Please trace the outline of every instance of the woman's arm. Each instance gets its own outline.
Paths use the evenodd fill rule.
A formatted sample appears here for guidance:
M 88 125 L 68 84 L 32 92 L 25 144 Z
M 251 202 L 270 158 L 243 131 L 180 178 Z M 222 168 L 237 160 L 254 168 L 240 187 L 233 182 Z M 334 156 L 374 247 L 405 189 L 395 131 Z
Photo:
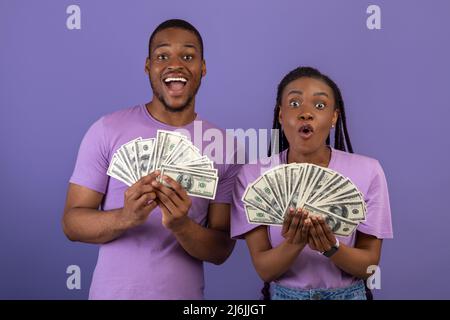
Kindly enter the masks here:
M 330 258 L 340 269 L 356 277 L 363 279 L 367 279 L 371 274 L 367 272 L 370 265 L 378 265 L 381 254 L 382 241 L 371 235 L 365 234 L 357 231 L 357 235 L 355 247 L 351 247 L 341 244 L 337 252 L 332 256 Z M 310 231 L 309 245 L 314 250 L 322 252 L 330 250 L 332 246 L 336 243 L 336 239 L 328 226 L 322 218 L 318 217 L 311 217 L 312 224 L 313 226 Z
M 246 241 L 256 270 L 260 277 L 266 282 L 270 282 L 282 276 L 292 265 L 299 254 L 303 249 L 307 243 L 308 235 L 311 225 L 310 221 L 305 220 L 308 215 L 300 210 L 296 212 L 292 211 L 286 215 L 282 230 L 282 234 L 285 239 L 281 244 L 273 249 L 269 241 L 267 227 L 261 226 L 249 232 L 245 235 Z

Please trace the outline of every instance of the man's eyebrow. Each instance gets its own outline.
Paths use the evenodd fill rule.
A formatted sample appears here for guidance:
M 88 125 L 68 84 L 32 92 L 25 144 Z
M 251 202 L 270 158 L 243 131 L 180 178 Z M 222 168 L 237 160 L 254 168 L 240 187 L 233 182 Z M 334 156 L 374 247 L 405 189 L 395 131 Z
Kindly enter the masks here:
M 157 45 L 156 45 L 153 50 L 154 51 L 158 49 L 159 48 L 164 47 L 168 47 L 171 45 L 168 43 L 161 43 Z
M 312 95 L 314 96 L 324 96 L 329 97 L 329 95 L 327 93 L 323 92 L 317 92 Z
M 158 49 L 159 48 L 164 47 L 168 47 L 172 46 L 168 43 L 161 43 L 157 45 L 156 45 L 153 50 L 154 51 Z M 186 43 L 185 45 L 184 43 L 184 47 L 196 49 L 194 50 L 198 51 L 198 49 L 196 45 L 190 43 Z
M 194 50 L 198 51 L 198 49 L 196 45 L 190 43 L 186 43 L 184 46 L 184 47 L 196 49 Z

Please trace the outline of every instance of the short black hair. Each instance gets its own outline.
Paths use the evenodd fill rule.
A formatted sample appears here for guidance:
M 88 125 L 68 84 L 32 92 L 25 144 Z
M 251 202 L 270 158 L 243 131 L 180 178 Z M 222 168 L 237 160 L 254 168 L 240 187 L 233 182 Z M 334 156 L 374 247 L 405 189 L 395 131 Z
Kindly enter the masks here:
M 204 55 L 203 42 L 202 38 L 198 30 L 190 23 L 184 20 L 180 19 L 171 19 L 163 22 L 159 25 L 156 28 L 151 35 L 149 41 L 148 49 L 149 53 L 149 58 L 151 54 L 151 47 L 153 40 L 157 33 L 166 29 L 172 28 L 176 28 L 189 31 L 193 33 L 197 38 L 200 44 L 201 56 L 203 60 Z

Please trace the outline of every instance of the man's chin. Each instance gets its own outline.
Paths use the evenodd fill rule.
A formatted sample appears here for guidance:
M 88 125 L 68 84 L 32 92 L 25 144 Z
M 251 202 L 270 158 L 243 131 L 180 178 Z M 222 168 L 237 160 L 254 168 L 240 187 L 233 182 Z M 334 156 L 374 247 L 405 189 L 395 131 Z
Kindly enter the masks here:
M 187 99 L 189 100 L 182 102 L 184 103 L 168 103 L 168 102 L 164 100 L 162 101 L 164 106 L 167 111 L 174 112 L 181 112 L 185 110 L 189 105 L 192 100 L 193 99 Z

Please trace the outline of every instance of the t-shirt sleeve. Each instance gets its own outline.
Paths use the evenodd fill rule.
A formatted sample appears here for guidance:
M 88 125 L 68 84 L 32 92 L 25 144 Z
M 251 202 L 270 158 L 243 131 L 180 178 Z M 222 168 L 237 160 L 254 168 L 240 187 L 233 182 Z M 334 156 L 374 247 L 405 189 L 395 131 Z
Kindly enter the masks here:
M 255 224 L 250 224 L 247 219 L 243 201 L 241 200 L 247 187 L 249 183 L 256 179 L 249 179 L 249 176 L 251 176 L 251 165 L 246 165 L 241 168 L 237 175 L 236 181 L 233 190 L 233 196 L 231 212 L 231 221 L 230 234 L 233 239 L 244 239 L 244 234 L 256 228 L 261 225 Z
M 232 204 L 232 197 L 233 189 L 237 175 L 242 166 L 241 162 L 237 155 L 241 152 L 239 145 L 235 139 L 232 148 L 228 148 L 228 143 L 224 146 L 225 148 L 223 152 L 223 163 L 221 169 L 219 172 L 220 175 L 217 187 L 215 199 L 210 202 L 212 203 L 221 203 Z
M 215 203 L 221 203 L 232 204 L 232 194 L 235 181 L 237 174 L 242 166 L 243 165 L 237 164 L 230 164 L 228 165 L 224 165 L 224 172 L 219 179 L 217 187 L 215 199 L 210 202 Z
M 103 118 L 99 118 L 88 130 L 83 138 L 79 149 L 74 171 L 70 179 L 71 183 L 77 184 L 101 193 L 105 193 L 106 191 L 108 180 L 107 171 L 109 164 L 109 158 L 107 144 L 105 140 L 105 130 L 103 120 Z
M 387 184 L 383 169 L 378 161 L 376 160 L 369 187 L 366 196 L 366 206 L 367 204 L 366 220 L 360 223 L 357 229 L 361 232 L 375 236 L 380 239 L 389 238 L 393 238 L 393 234 L 389 196 Z

